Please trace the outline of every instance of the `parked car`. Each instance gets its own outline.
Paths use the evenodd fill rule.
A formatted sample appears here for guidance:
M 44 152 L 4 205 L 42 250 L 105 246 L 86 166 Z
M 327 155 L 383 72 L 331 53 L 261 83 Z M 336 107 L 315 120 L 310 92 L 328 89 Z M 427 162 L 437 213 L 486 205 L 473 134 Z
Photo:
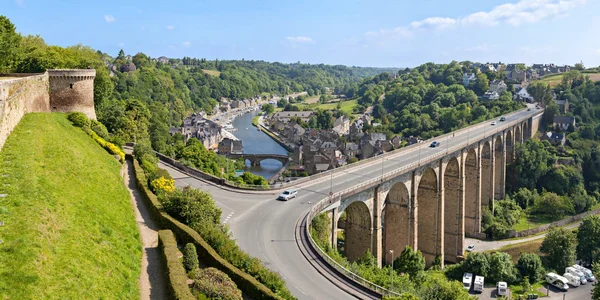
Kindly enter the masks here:
M 434 148 L 439 146 L 441 144 L 437 141 L 435 141 L 431 143 L 430 146 L 430 147 Z
M 473 276 L 473 274 L 471 273 L 464 273 L 463 278 L 463 287 L 468 291 L 470 290 L 472 282 Z
M 484 289 L 484 277 L 482 276 L 475 276 L 475 278 L 473 286 L 473 291 L 478 293 L 482 293 Z
M 475 248 L 475 246 L 473 245 L 469 245 L 466 250 L 468 252 L 472 252 Z
M 285 190 L 279 195 L 277 199 L 279 200 L 283 200 L 287 201 L 293 198 L 296 198 L 297 196 L 297 191 L 295 190 Z

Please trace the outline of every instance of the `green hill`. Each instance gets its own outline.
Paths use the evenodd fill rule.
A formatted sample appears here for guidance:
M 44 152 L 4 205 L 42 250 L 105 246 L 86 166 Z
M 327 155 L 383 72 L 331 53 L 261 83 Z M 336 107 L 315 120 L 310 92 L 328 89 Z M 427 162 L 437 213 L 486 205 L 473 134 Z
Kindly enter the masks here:
M 121 165 L 109 154 L 79 128 L 73 127 L 64 114 L 27 114 L 9 137 L 0 154 L 0 221 L 5 223 L 0 229 L 0 299 L 139 299 L 138 280 L 141 266 L 141 243 L 128 193 L 120 174 Z

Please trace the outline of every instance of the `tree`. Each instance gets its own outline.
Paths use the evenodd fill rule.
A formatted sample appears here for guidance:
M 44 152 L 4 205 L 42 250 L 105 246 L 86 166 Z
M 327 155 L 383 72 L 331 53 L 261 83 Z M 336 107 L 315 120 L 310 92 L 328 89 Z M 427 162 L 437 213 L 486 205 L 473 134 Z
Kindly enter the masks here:
M 370 249 L 367 249 L 367 250 L 356 262 L 360 265 L 364 266 L 375 267 L 377 266 L 377 262 L 375 257 L 371 254 Z
M 577 257 L 587 263 L 597 262 L 600 254 L 600 215 L 593 215 L 585 218 L 583 220 L 579 227 L 577 234 L 577 239 L 578 243 L 576 249 Z
M 513 194 L 511 198 L 522 208 L 525 209 L 531 206 L 533 206 L 536 202 L 536 200 L 539 196 L 537 190 L 534 189 L 532 190 L 525 188 L 520 188 L 517 192 Z
M 502 252 L 497 252 L 490 256 L 490 270 L 488 276 L 494 281 L 504 281 L 508 283 L 516 282 L 518 270 L 514 266 L 510 255 L 506 253 Z
M 543 143 L 529 138 L 525 143 L 515 145 L 515 160 L 509 167 L 513 172 L 506 172 L 515 178 L 511 180 L 506 180 L 512 184 L 510 184 L 510 189 L 513 191 L 521 187 L 532 189 L 534 189 L 540 177 L 544 176 L 548 171 L 554 160 L 554 157 L 548 151 Z M 511 183 L 515 182 L 516 184 Z
M 410 246 L 406 246 L 401 253 L 399 257 L 394 260 L 393 265 L 394 269 L 399 272 L 409 274 L 413 279 L 420 272 L 424 270 L 425 266 L 425 260 L 423 256 L 420 251 L 414 251 Z
M 196 247 L 191 243 L 187 243 L 184 249 L 183 254 L 183 263 L 185 268 L 187 272 L 194 270 L 196 270 L 199 266 L 198 256 L 196 251 Z
M 463 263 L 464 270 L 468 270 L 473 273 L 481 276 L 488 277 L 490 270 L 490 254 L 486 252 L 471 252 L 467 257 Z
M 534 283 L 543 279 L 545 271 L 543 267 L 542 262 L 540 258 L 537 254 L 533 253 L 522 253 L 518 261 L 516 266 L 520 273 L 524 278 L 528 278 L 529 283 Z
M 551 219 L 555 220 L 559 219 L 563 217 L 565 213 L 569 213 L 573 212 L 572 204 L 567 197 L 561 197 L 554 193 L 546 192 L 536 199 L 537 201 L 530 213 L 536 214 L 541 216 L 545 216 Z
M 0 15 L 0 73 L 7 73 L 11 72 L 15 69 L 17 64 L 19 60 L 21 39 L 21 35 L 17 33 L 15 27 L 7 17 Z
M 546 265 L 551 269 L 561 272 L 568 266 L 573 264 L 575 260 L 575 237 L 570 230 L 562 227 L 551 227 L 540 248 L 540 251 L 545 254 Z
M 600 285 L 598 284 L 596 284 L 592 290 L 592 299 L 595 300 L 600 300 Z M 600 274 L 600 264 L 599 262 L 595 262 L 592 266 L 593 272 L 595 274 Z
M 477 79 L 474 85 L 473 89 L 475 93 L 479 95 L 483 95 L 489 88 L 489 81 L 485 73 L 480 73 L 478 74 L 477 75 Z
M 269 115 L 273 113 L 275 109 L 274 109 L 273 105 L 269 104 L 263 104 L 261 110 L 267 115 Z

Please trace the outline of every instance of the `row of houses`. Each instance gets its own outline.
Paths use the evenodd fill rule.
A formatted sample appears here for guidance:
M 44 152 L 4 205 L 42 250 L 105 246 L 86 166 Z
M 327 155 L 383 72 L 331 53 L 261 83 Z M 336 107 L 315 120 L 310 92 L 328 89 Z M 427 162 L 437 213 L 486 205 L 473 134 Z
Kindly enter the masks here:
M 376 156 L 389 151 L 400 148 L 402 144 L 402 140 L 399 136 L 395 136 L 390 139 L 383 133 L 363 133 L 364 126 L 368 124 L 372 125 L 370 116 L 365 114 L 352 122 L 344 115 L 335 120 L 332 129 L 322 130 L 304 128 L 291 119 L 297 117 L 307 121 L 315 112 L 283 112 L 273 114 L 269 121 L 272 130 L 279 133 L 280 137 L 291 144 L 295 145 L 290 170 L 304 170 L 309 174 L 315 174 L 347 164 L 352 158 L 365 159 Z M 417 143 L 419 139 L 413 138 L 407 142 Z

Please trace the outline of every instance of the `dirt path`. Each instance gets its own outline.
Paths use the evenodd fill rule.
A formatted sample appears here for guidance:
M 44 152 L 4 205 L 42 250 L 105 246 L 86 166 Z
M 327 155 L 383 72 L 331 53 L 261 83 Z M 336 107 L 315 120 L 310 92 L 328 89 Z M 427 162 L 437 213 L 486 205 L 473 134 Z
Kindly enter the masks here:
M 135 176 L 131 162 L 128 160 L 124 166 L 124 181 L 131 195 L 131 200 L 135 213 L 136 222 L 142 239 L 143 246 L 142 265 L 139 283 L 140 287 L 140 299 L 144 300 L 149 299 L 167 299 L 165 283 L 163 278 L 164 270 L 160 263 L 158 244 L 158 227 L 153 221 L 146 205 L 143 201 L 135 181 Z

